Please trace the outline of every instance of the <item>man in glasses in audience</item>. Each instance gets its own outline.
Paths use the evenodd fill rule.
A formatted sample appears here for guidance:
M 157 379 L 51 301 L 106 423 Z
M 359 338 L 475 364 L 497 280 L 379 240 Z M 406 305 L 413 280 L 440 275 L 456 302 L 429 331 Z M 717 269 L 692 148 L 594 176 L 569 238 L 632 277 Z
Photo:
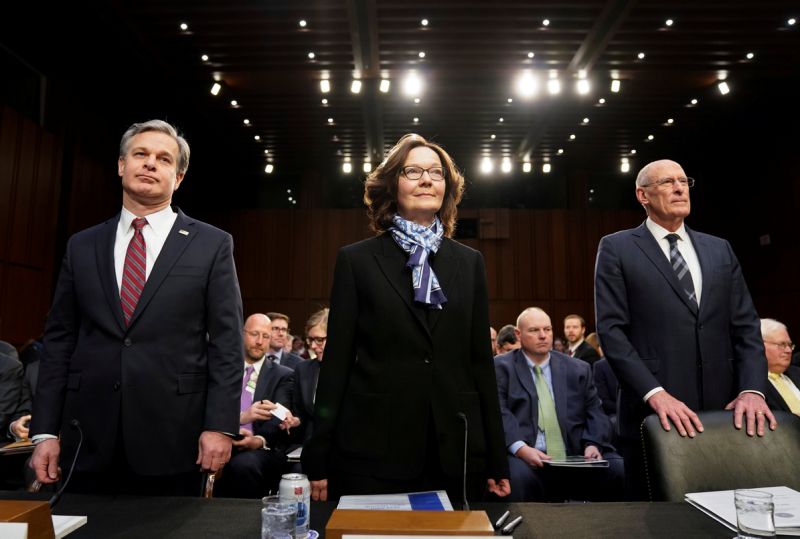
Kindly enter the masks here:
M 270 312 L 266 315 L 271 321 L 272 328 L 271 337 L 267 354 L 267 359 L 282 366 L 294 369 L 297 364 L 303 361 L 303 358 L 291 352 L 285 350 L 288 341 L 294 337 L 290 334 L 289 326 L 290 320 L 288 316 L 282 313 L 274 312 Z
M 595 295 L 597 328 L 604 352 L 620 383 L 618 417 L 619 445 L 626 460 L 626 477 L 639 481 L 627 484 L 629 497 L 642 497 L 643 468 L 638 437 L 640 424 L 647 414 L 657 413 L 664 429 L 676 428 L 681 436 L 695 437 L 704 428 L 695 411 L 734 408 L 733 421 L 736 429 L 744 427 L 750 436 L 763 435 L 767 426 L 773 429 L 778 426 L 765 400 L 767 387 L 766 364 L 758 317 L 736 257 L 726 240 L 692 230 L 683 223 L 690 213 L 690 188 L 695 184 L 679 164 L 670 160 L 660 160 L 647 164 L 636 177 L 635 195 L 647 214 L 647 220 L 637 228 L 618 232 L 601 239 L 596 262 Z
M 766 398 L 771 408 L 785 411 L 800 415 L 800 367 L 791 365 L 792 353 L 795 347 L 791 340 L 786 326 L 774 319 L 761 319 L 761 332 L 764 343 L 769 371 L 768 378 L 770 383 L 767 388 Z

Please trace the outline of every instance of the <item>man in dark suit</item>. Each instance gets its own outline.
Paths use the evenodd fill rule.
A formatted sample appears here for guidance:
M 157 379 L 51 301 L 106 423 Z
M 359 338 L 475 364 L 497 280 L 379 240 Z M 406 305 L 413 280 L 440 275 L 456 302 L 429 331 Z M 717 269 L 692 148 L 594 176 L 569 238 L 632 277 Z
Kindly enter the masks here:
M 637 442 L 640 423 L 648 413 L 656 412 L 665 431 L 673 424 L 682 436 L 694 436 L 703 427 L 694 410 L 734 409 L 734 426 L 741 429 L 744 418 L 748 435 L 763 435 L 766 417 L 772 429 L 778 427 L 764 399 L 766 388 L 766 361 L 760 336 L 758 318 L 737 259 L 726 240 L 691 230 L 683 224 L 690 211 L 689 189 L 694 183 L 677 163 L 664 159 L 643 167 L 636 180 L 636 196 L 649 216 L 641 226 L 604 237 L 599 244 L 595 278 L 595 298 L 597 326 L 604 353 L 617 376 L 621 387 L 617 422 L 628 477 L 638 477 L 641 472 L 641 451 Z M 633 458 L 638 472 L 630 473 Z
M 5 438 L 8 428 L 18 404 L 22 388 L 23 370 L 22 364 L 19 360 L 16 348 L 12 345 L 4 341 L 0 341 L 0 439 Z
M 506 445 L 510 454 L 508 458 L 511 472 L 511 501 L 560 501 L 572 497 L 584 499 L 610 499 L 621 494 L 623 465 L 610 443 L 610 423 L 603 411 L 593 382 L 591 366 L 581 360 L 574 360 L 552 349 L 553 330 L 549 316 L 540 308 L 530 307 L 518 316 L 516 331 L 522 348 L 495 357 L 495 367 Z M 566 470 L 548 467 L 547 462 L 554 459 L 562 460 L 567 456 L 582 456 L 586 459 L 608 458 L 609 468 Z
M 584 318 L 576 314 L 570 314 L 564 318 L 564 333 L 567 340 L 567 348 L 564 352 L 568 355 L 585 361 L 591 365 L 600 358 L 595 348 L 585 341 L 585 336 L 586 326 Z
M 32 405 L 38 380 L 39 360 L 28 364 L 25 370 L 19 402 L 13 415 L 9 428 L 9 433 L 14 440 L 19 441 L 28 438 L 29 432 L 29 423 L 31 419 Z
M 289 331 L 289 326 L 290 320 L 288 316 L 282 313 L 274 312 L 270 312 L 265 315 L 270 319 L 272 326 L 272 332 L 267 355 L 268 359 L 280 365 L 293 369 L 300 363 L 304 361 L 303 358 L 291 352 L 285 351 L 288 341 L 293 338 Z
M 234 453 L 219 481 L 216 493 L 222 497 L 260 498 L 277 489 L 286 464 L 286 450 L 289 444 L 288 425 L 294 424 L 290 411 L 283 421 L 272 415 L 279 404 L 290 410 L 293 404 L 292 392 L 294 371 L 265 358 L 271 335 L 270 320 L 266 315 L 258 313 L 248 317 L 243 330 L 244 350 L 244 372 L 240 400 L 240 424 L 239 433 L 244 438 L 234 442 Z
M 770 407 L 776 409 L 800 415 L 800 367 L 791 365 L 792 351 L 795 346 L 792 342 L 785 325 L 773 319 L 761 319 L 761 331 L 765 347 L 769 373 L 768 378 L 770 383 L 767 387 L 766 399 Z
M 83 444 L 75 466 L 74 490 L 196 495 L 200 488 L 199 470 L 218 471 L 230 458 L 232 437 L 238 430 L 238 398 L 242 376 L 241 298 L 233 260 L 231 235 L 191 218 L 170 206 L 174 191 L 182 184 L 189 160 L 189 146 L 168 123 L 154 120 L 131 126 L 122 137 L 118 166 L 123 192 L 121 213 L 104 223 L 75 234 L 68 244 L 46 328 L 31 429 L 36 448 L 31 460 L 38 480 L 51 484 L 59 479 L 59 458 L 66 469 L 76 450 L 80 431 L 70 426 L 77 419 L 83 434 Z

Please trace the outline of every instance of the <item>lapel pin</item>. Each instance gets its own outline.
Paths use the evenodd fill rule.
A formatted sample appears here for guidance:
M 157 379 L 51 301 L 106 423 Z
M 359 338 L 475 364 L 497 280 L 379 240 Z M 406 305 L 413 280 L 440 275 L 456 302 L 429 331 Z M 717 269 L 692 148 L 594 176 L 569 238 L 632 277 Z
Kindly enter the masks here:
M 178 232 L 183 235 L 188 237 L 189 233 L 187 230 L 182 229 L 181 228 Z

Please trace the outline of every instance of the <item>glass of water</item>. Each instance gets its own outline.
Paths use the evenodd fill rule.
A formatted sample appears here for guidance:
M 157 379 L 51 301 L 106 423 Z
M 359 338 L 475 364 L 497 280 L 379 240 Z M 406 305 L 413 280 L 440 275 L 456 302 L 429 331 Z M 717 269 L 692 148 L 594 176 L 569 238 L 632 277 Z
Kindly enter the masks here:
M 297 503 L 291 503 L 281 502 L 278 496 L 267 496 L 262 499 L 262 518 L 261 539 L 290 539 L 294 538 L 296 515 L 297 517 Z
M 755 538 L 775 537 L 773 494 L 756 490 L 736 489 L 734 493 L 734 497 L 736 512 L 738 537 L 746 539 Z

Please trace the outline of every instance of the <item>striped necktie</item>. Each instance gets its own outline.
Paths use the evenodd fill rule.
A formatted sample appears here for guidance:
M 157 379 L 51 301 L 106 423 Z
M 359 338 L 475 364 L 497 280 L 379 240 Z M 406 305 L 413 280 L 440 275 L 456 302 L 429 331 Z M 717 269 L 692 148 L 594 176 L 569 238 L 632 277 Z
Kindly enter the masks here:
M 670 248 L 670 262 L 683 289 L 689 299 L 697 305 L 696 293 L 692 277 L 687 264 L 677 247 L 677 243 L 679 235 L 674 233 L 666 235 Z
M 141 230 L 147 223 L 146 218 L 135 218 L 132 223 L 134 232 L 127 249 L 124 265 L 120 291 L 120 298 L 126 326 L 129 324 L 142 293 L 146 279 L 146 250 L 145 241 Z

